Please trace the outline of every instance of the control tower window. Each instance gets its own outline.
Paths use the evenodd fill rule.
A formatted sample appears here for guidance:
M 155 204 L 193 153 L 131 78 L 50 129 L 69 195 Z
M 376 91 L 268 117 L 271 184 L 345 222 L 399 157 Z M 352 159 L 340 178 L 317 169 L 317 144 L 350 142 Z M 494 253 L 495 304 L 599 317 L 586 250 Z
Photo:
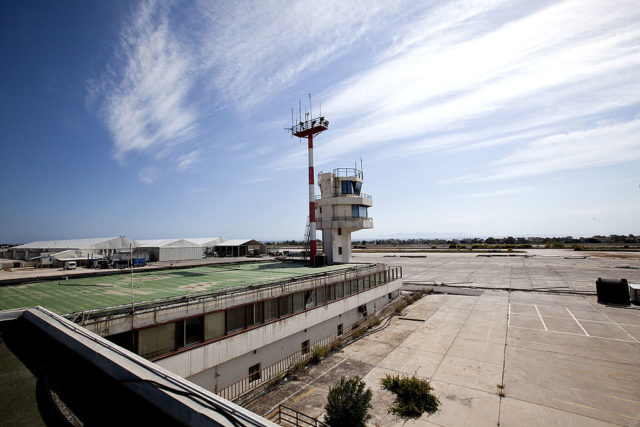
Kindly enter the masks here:
M 360 182 L 355 181 L 343 180 L 342 183 L 342 194 L 351 194 L 360 195 L 362 183 Z
M 366 206 L 358 205 L 352 205 L 352 217 L 357 218 L 357 217 L 362 218 L 367 218 L 367 208 Z

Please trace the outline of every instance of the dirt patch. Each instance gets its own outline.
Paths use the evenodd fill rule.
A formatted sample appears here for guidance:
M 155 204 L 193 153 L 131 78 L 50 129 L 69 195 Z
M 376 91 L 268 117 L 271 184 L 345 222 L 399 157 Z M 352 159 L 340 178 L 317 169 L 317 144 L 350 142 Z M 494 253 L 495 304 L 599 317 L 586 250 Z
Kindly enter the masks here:
M 640 254 L 624 253 L 601 252 L 589 252 L 589 256 L 599 257 L 606 258 L 611 258 L 632 259 L 640 259 Z
M 104 293 L 111 295 L 119 295 L 117 296 L 129 295 L 126 293 L 121 291 L 115 290 L 109 290 Z
M 193 290 L 197 291 L 202 290 L 207 290 L 210 286 L 218 284 L 220 282 L 202 282 L 200 283 L 192 284 L 180 286 L 180 289 Z
M 172 278 L 169 276 L 147 276 L 143 277 L 134 277 L 134 281 L 139 282 L 143 282 L 159 280 L 170 279 Z

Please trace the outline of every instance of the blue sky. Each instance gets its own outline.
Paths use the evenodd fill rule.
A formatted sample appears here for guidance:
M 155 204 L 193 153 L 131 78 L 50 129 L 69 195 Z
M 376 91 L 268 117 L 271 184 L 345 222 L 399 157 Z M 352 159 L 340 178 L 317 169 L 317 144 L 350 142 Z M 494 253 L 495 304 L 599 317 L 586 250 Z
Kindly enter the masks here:
M 316 112 L 320 103 L 331 128 L 316 139 L 316 171 L 364 164 L 364 192 L 373 195 L 374 229 L 354 233 L 353 239 L 419 234 L 462 236 L 640 234 L 640 3 L 636 1 L 513 1 L 387 2 L 181 1 L 143 2 L 23 1 L 0 4 L 0 200 L 0 242 L 123 235 L 150 238 L 221 235 L 228 238 L 302 239 L 307 215 L 307 146 L 287 134 L 292 108 L 312 92 Z

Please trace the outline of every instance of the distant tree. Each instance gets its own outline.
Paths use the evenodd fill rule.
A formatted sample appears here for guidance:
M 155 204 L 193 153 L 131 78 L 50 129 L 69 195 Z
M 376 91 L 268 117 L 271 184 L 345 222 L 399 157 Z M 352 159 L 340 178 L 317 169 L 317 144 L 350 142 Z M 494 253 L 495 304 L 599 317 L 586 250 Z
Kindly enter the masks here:
M 372 393 L 370 389 L 365 389 L 365 384 L 358 376 L 350 378 L 341 377 L 340 382 L 331 387 L 329 391 L 327 403 L 325 407 L 326 414 L 325 419 L 325 423 L 332 427 L 345 426 L 351 426 L 364 427 L 371 416 L 368 412 L 372 407 L 371 403 Z
M 493 237 L 489 237 L 483 242 L 486 244 L 495 244 L 496 242 L 496 241 Z

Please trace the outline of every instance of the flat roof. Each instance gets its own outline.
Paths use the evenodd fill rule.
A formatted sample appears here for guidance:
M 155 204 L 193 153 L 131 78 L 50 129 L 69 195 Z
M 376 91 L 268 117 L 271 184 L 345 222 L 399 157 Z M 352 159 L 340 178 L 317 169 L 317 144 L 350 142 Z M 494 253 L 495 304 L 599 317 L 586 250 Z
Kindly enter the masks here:
M 353 263 L 314 268 L 301 265 L 274 262 L 251 263 L 215 265 L 167 270 L 134 272 L 134 298 L 136 303 L 164 298 L 207 292 L 224 289 L 278 281 L 354 267 Z M 131 304 L 130 277 L 127 273 L 111 275 L 57 280 L 6 286 L 0 286 L 0 310 L 26 307 L 39 305 L 59 314 L 65 314 L 79 311 Z

